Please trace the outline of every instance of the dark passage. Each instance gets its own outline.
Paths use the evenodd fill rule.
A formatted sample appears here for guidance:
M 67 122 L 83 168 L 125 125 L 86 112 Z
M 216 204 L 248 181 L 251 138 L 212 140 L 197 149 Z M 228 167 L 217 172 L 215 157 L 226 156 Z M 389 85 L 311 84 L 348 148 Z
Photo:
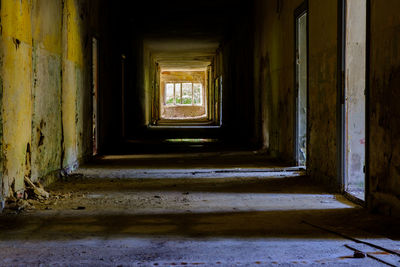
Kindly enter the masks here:
M 134 1 L 114 0 L 0 0 L 0 266 L 378 266 L 400 266 L 400 175 L 398 163 L 400 156 L 400 91 L 399 14 L 400 2 L 375 0 L 270 0 Z

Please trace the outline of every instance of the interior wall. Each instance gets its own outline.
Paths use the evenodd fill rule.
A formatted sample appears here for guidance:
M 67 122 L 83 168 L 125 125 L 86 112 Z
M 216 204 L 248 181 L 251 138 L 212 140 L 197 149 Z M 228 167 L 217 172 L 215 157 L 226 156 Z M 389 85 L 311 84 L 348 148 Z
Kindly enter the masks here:
M 371 0 L 370 35 L 370 61 L 369 65 L 370 71 L 370 94 L 369 101 L 370 109 L 369 118 L 370 128 L 369 172 L 370 176 L 369 187 L 369 196 L 368 203 L 371 209 L 376 210 L 390 214 L 400 215 L 400 114 L 400 107 L 399 103 L 400 95 L 400 19 L 399 15 L 400 9 L 400 2 L 396 0 L 389 0 L 385 1 L 375 0 Z
M 123 134 L 124 138 L 129 138 L 136 133 L 138 128 L 143 128 L 146 124 L 146 109 L 145 111 L 146 103 L 146 94 L 144 88 L 144 82 L 145 76 L 143 67 L 145 62 L 145 56 L 146 52 L 143 47 L 143 42 L 138 38 L 135 31 L 131 30 L 129 34 L 130 38 L 125 37 L 124 43 L 126 44 L 122 51 L 125 56 L 125 77 L 124 81 L 125 85 L 124 96 L 124 128 L 123 126 L 125 132 Z M 112 91 L 108 97 L 112 97 Z M 118 104 L 117 106 L 113 109 L 118 109 Z
M 337 170 L 339 166 L 337 159 L 337 129 L 338 125 L 337 116 L 337 84 L 338 44 L 337 26 L 338 24 L 338 0 L 328 0 L 324 1 L 314 0 L 310 0 L 309 3 L 309 104 L 309 120 L 308 130 L 309 136 L 308 145 L 308 171 L 313 179 L 323 183 L 333 190 L 338 191 L 340 186 L 337 175 Z
M 282 2 L 279 6 L 279 1 L 261 1 L 257 0 L 255 10 L 256 14 L 255 19 L 256 30 L 255 43 L 254 81 L 256 90 L 255 98 L 257 109 L 256 115 L 260 123 L 256 125 L 258 134 L 257 138 L 262 144 L 263 148 L 267 150 L 272 156 L 279 157 L 291 161 L 293 160 L 294 150 L 294 95 L 295 91 L 294 84 L 294 58 L 295 60 L 294 49 L 295 44 L 294 35 L 294 11 L 304 1 L 300 0 Z
M 30 171 L 29 161 L 31 141 L 32 105 L 31 96 L 32 44 L 31 19 L 31 13 L 32 7 L 30 2 L 26 1 L 10 1 L 2 0 L 1 5 L 1 58 L 2 65 L 1 71 L 3 90 L 2 106 L 3 126 L 3 152 L 2 156 L 3 170 L 3 194 L 8 195 L 10 191 L 15 191 L 22 195 L 22 191 L 24 187 L 23 177 Z M 15 23 L 18 27 L 14 27 Z
M 159 101 L 159 96 L 156 92 L 156 89 L 158 89 L 157 82 L 158 81 L 157 77 L 158 67 L 150 49 L 144 46 L 144 52 L 143 54 L 144 58 L 144 62 L 143 66 L 144 74 L 143 83 L 141 88 L 144 92 L 144 99 L 141 99 L 141 101 L 144 105 L 143 104 L 144 125 L 142 126 L 146 127 L 151 124 L 155 124 L 155 122 L 159 117 L 159 107 L 157 104 Z
M 62 103 L 61 99 L 62 89 L 62 42 L 62 1 L 33 1 L 32 10 L 32 32 L 33 36 L 32 49 L 32 86 L 31 90 L 32 98 L 32 122 L 31 133 L 32 137 L 31 146 L 31 179 L 36 180 L 48 174 L 49 172 L 60 169 L 60 164 L 62 155 L 62 123 L 61 119 L 62 109 Z
M 1 157 L 3 172 L 3 195 L 22 197 L 24 189 L 24 177 L 30 178 L 34 181 L 41 179 L 50 180 L 58 176 L 59 170 L 72 168 L 91 153 L 91 118 L 91 56 L 91 35 L 95 34 L 97 20 L 89 17 L 89 10 L 95 14 L 101 2 L 88 0 L 45 0 L 17 1 L 1 0 L 1 26 L 2 30 L 0 38 L 0 75 L 2 96 L 2 129 L 1 142 L 3 146 Z
M 237 145 L 244 145 L 254 147 L 257 145 L 254 135 L 254 125 L 257 121 L 255 117 L 255 112 L 253 82 L 253 71 L 254 59 L 253 55 L 254 47 L 253 2 L 250 1 L 241 5 L 241 9 L 236 11 L 237 15 L 233 21 L 226 38 L 222 43 L 215 60 L 214 66 L 216 69 L 215 73 L 216 77 L 222 76 L 222 129 L 224 133 L 224 137 L 228 142 L 232 142 Z
M 99 112 L 99 132 L 99 153 L 102 154 L 112 153 L 113 149 L 118 145 L 122 137 L 122 97 L 122 56 L 126 55 L 126 63 L 131 56 L 128 52 L 129 43 L 124 38 L 125 34 L 129 36 L 130 28 L 128 25 L 120 24 L 116 14 L 121 10 L 122 1 L 88 0 L 94 4 L 98 1 L 100 6 L 96 12 L 90 10 L 90 15 L 93 12 L 94 16 L 88 16 L 97 23 L 91 23 L 92 30 L 95 34 L 98 40 L 99 48 L 99 104 L 98 108 Z
M 218 49 L 215 56 L 213 58 L 212 65 L 210 71 L 210 93 L 211 91 L 210 98 L 210 117 L 216 122 L 220 122 L 221 110 L 221 106 L 218 102 L 218 100 L 221 96 L 220 92 L 220 88 L 218 88 L 218 83 L 221 84 L 219 80 L 224 77 L 223 70 L 223 55 L 220 48 Z M 224 82 L 223 87 L 227 86 L 227 82 Z M 224 118 L 229 117 L 229 115 L 225 114 Z M 224 109 L 227 105 L 223 105 Z M 228 94 L 224 91 L 225 95 Z M 225 49 L 226 51 L 226 46 Z
M 62 103 L 63 143 L 64 148 L 63 167 L 72 166 L 91 154 L 91 116 L 91 98 L 91 37 L 89 34 L 88 22 L 89 10 L 88 1 L 68 0 L 64 2 L 63 23 L 63 36 Z
M 254 66 L 255 100 L 257 108 L 256 115 L 260 123 L 256 125 L 256 136 L 266 150 L 272 155 L 287 161 L 294 162 L 294 143 L 295 105 L 294 101 L 295 87 L 294 76 L 295 66 L 294 13 L 296 9 L 304 1 L 266 1 L 256 0 L 254 24 L 256 29 L 255 41 Z M 337 174 L 337 151 L 336 147 L 337 135 L 336 107 L 337 85 L 337 0 L 309 0 L 309 74 L 308 140 L 308 171 L 312 178 L 329 185 L 333 189 L 338 189 Z
M 125 122 L 128 138 L 134 137 L 143 133 L 149 125 L 153 123 L 159 116 L 158 106 L 152 105 L 157 102 L 158 97 L 155 93 L 156 88 L 158 88 L 159 81 L 159 77 L 157 77 L 158 67 L 150 49 L 145 44 L 142 36 L 135 31 L 131 36 L 127 38 L 131 44 L 127 49 L 127 64 L 130 66 L 127 68 L 126 79 L 127 88 L 125 97 L 127 109 L 126 110 Z

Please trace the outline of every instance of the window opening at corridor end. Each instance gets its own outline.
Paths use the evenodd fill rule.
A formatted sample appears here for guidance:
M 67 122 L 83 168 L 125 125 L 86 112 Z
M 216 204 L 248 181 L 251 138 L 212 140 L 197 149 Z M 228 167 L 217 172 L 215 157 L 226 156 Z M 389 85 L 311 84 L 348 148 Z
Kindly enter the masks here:
M 203 106 L 203 92 L 202 94 L 203 87 L 201 83 L 190 83 L 186 82 L 178 83 L 167 82 L 165 86 L 165 100 L 164 104 L 168 106 L 175 105 L 196 105 Z

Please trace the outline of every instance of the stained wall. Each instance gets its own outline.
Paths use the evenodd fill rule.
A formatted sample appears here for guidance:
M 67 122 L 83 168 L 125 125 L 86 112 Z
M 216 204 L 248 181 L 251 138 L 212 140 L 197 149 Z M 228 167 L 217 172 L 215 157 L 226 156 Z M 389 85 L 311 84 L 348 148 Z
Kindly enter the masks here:
M 254 75 L 256 112 L 255 136 L 265 150 L 273 156 L 289 162 L 294 162 L 295 93 L 295 11 L 304 1 L 257 1 L 255 5 L 255 15 L 254 19 L 255 27 Z M 337 0 L 308 0 L 309 23 L 309 48 L 309 68 L 308 131 L 309 135 L 307 156 L 308 160 L 307 169 L 312 178 L 325 184 L 335 190 L 339 187 L 337 179 L 337 61 Z
M 340 190 L 340 184 L 337 173 L 338 167 L 337 152 L 338 154 L 337 142 L 338 138 L 337 131 L 339 124 L 337 120 L 337 88 L 338 40 L 337 30 L 338 20 L 338 0 L 332 0 L 320 1 L 318 0 L 309 0 L 309 93 L 308 130 L 309 136 L 308 145 L 308 171 L 312 179 L 324 184 L 329 188 L 336 191 Z
M 2 133 L 0 137 L 2 146 L 1 160 L 3 197 L 13 195 L 21 197 L 24 190 L 24 176 L 34 181 L 41 180 L 49 181 L 58 177 L 60 169 L 70 169 L 90 155 L 91 149 L 91 116 L 91 37 L 98 29 L 99 22 L 88 14 L 97 14 L 100 2 L 87 0 L 26 0 L 22 1 L 10 0 L 1 0 L 0 62 Z
M 256 126 L 258 140 L 262 143 L 263 148 L 267 150 L 271 155 L 292 161 L 294 144 L 293 136 L 294 130 L 294 55 L 294 30 L 294 10 L 303 2 L 300 0 L 295 1 L 285 1 L 283 5 L 279 5 L 278 1 L 256 1 L 255 12 L 256 15 L 254 20 L 256 29 L 255 40 L 255 45 L 254 80 L 256 93 L 255 98 L 257 109 L 256 115 L 259 122 Z
M 400 216 L 400 107 L 399 103 L 400 95 L 400 19 L 399 15 L 400 9 L 400 2 L 395 0 L 379 1 L 381 0 L 371 0 L 370 35 L 370 50 L 369 55 L 370 59 L 369 68 L 370 77 L 369 118 L 370 128 L 369 172 L 370 176 L 368 205 L 372 210 L 394 215 Z

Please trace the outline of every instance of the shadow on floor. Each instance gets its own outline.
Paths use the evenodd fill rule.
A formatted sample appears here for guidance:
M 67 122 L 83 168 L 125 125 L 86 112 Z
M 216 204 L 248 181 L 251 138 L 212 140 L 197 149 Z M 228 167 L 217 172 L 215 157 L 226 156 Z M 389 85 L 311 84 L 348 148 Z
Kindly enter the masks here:
M 294 238 L 317 239 L 343 239 L 338 236 L 320 229 L 315 228 L 303 222 L 304 221 L 319 225 L 348 234 L 354 238 L 375 238 L 382 235 L 389 237 L 394 240 L 400 240 L 400 236 L 397 225 L 394 221 L 385 220 L 380 217 L 373 220 L 362 209 L 336 209 L 334 210 L 319 210 L 251 212 L 191 213 L 133 215 L 127 214 L 117 214 L 91 215 L 84 211 L 77 211 L 73 214 L 63 215 L 4 216 L 0 217 L 0 226 L 2 230 L 0 234 L 0 240 L 68 240 L 88 238 L 120 238 L 162 236 L 173 236 L 197 238 L 282 238 L 289 239 Z M 379 220 L 380 225 L 374 225 Z
M 49 189 L 53 191 L 90 191 L 94 192 L 99 191 L 114 192 L 166 191 L 196 192 L 231 193 L 274 193 L 297 194 L 326 194 L 322 188 L 314 183 L 310 182 L 309 178 L 305 176 L 295 177 L 284 177 L 262 178 L 255 177 L 235 178 L 186 178 L 138 179 L 130 178 L 126 179 L 88 178 L 79 175 L 68 177 L 65 182 L 53 184 Z
M 244 151 L 242 152 L 212 152 L 190 153 L 161 154 L 135 155 L 121 155 L 99 156 L 90 163 L 85 165 L 84 168 L 120 169 L 124 168 L 134 169 L 138 168 L 143 169 L 149 168 L 150 169 L 170 168 L 181 169 L 206 168 L 259 168 L 288 167 L 292 167 L 285 162 L 281 162 L 263 154 L 259 154 L 252 152 Z

